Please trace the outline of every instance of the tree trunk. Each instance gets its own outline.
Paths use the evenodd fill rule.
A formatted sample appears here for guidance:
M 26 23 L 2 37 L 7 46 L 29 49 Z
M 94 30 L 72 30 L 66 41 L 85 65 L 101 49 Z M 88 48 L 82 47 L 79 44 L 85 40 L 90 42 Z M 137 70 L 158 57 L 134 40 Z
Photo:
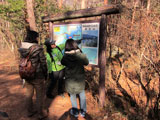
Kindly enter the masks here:
M 29 26 L 31 30 L 37 31 L 37 29 L 36 25 L 34 12 L 33 5 L 34 0 L 26 0 L 27 7 L 27 11 L 28 19 L 27 19 L 29 23 Z
M 150 5 L 151 1 L 149 0 L 147 2 L 147 16 L 149 14 L 150 10 Z
M 108 4 L 108 0 L 104 0 L 104 4 L 107 5 Z
M 86 7 L 86 3 L 85 5 L 86 0 L 82 0 L 81 3 L 81 9 L 85 9 Z
M 137 5 L 138 7 L 139 1 L 137 0 L 135 0 L 134 4 L 133 2 L 134 5 L 132 17 L 132 23 L 131 21 L 132 25 L 134 22 L 136 10 Z
M 63 0 L 59 0 L 58 4 L 60 9 L 61 7 L 62 9 Z

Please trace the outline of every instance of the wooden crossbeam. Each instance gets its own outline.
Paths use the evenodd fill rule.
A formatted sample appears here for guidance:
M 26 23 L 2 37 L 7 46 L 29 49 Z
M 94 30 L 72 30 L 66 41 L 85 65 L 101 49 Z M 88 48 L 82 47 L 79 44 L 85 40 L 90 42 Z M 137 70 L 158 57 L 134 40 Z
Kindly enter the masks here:
M 119 13 L 119 7 L 116 5 L 104 5 L 106 6 L 91 8 L 78 10 L 76 11 L 70 11 L 60 14 L 50 16 L 46 16 L 42 17 L 42 21 L 45 22 L 54 22 L 64 20 L 72 19 L 81 18 L 89 17 L 98 16 L 102 16 L 100 15 L 105 14 L 107 15 L 112 14 Z

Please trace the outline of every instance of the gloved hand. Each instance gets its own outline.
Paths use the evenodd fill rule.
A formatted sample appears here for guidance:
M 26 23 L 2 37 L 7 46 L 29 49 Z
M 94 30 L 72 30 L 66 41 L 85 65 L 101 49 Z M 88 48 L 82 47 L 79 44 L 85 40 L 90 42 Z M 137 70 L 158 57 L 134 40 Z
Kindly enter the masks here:
M 55 63 L 58 65 L 61 65 L 61 62 L 59 61 Z

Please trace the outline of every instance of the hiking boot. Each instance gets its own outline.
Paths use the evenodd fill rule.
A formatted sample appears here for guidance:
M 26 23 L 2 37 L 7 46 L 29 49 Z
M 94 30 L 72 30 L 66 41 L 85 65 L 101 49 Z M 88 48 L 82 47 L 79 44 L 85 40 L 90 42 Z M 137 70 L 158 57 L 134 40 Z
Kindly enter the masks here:
M 29 112 L 28 111 L 27 116 L 30 117 L 34 116 L 37 112 L 38 111 L 32 111 L 34 112 Z
M 86 111 L 82 110 L 80 110 L 80 115 L 83 117 L 85 117 L 86 113 Z
M 38 120 L 43 120 L 47 118 L 49 116 L 46 116 L 42 115 L 38 117 Z
M 73 108 L 71 109 L 70 110 L 70 114 L 77 118 L 79 114 L 78 109 L 74 108 Z
M 38 119 L 41 120 L 42 120 L 48 117 L 48 113 L 45 111 L 46 112 L 42 112 L 42 113 L 38 115 Z
M 0 116 L 2 116 L 5 120 L 5 118 L 9 118 L 8 114 L 5 112 L 1 112 L 0 110 Z

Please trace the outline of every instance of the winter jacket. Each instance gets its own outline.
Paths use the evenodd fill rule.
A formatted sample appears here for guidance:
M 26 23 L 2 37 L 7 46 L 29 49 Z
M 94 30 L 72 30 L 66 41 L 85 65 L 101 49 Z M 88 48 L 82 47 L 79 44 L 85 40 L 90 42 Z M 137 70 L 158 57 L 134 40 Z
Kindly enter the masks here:
M 20 48 L 19 47 L 20 56 L 23 58 L 28 56 L 31 48 L 31 46 L 36 46 L 33 50 L 30 56 L 30 59 L 33 66 L 36 67 L 36 75 L 35 79 L 45 79 L 47 76 L 47 68 L 46 59 L 44 54 L 43 47 L 35 43 L 22 42 L 22 44 Z M 36 81 L 34 80 L 33 80 L 31 81 Z
M 63 56 L 62 52 L 63 48 L 64 50 L 65 44 L 62 44 L 58 46 L 61 50 L 61 51 L 57 48 L 52 49 L 53 62 L 52 60 L 49 54 L 50 53 L 46 53 L 47 63 L 48 68 L 48 72 L 51 73 L 53 71 L 59 71 L 65 68 L 66 67 L 61 64 L 61 60 Z
M 69 52 L 65 52 L 65 53 L 62 59 L 61 63 L 66 66 L 65 71 L 65 87 L 67 92 L 71 94 L 78 94 L 84 90 L 85 88 L 85 76 L 84 65 L 88 65 L 89 62 L 85 54 L 81 53 L 79 49 L 77 51 L 73 50 Z

